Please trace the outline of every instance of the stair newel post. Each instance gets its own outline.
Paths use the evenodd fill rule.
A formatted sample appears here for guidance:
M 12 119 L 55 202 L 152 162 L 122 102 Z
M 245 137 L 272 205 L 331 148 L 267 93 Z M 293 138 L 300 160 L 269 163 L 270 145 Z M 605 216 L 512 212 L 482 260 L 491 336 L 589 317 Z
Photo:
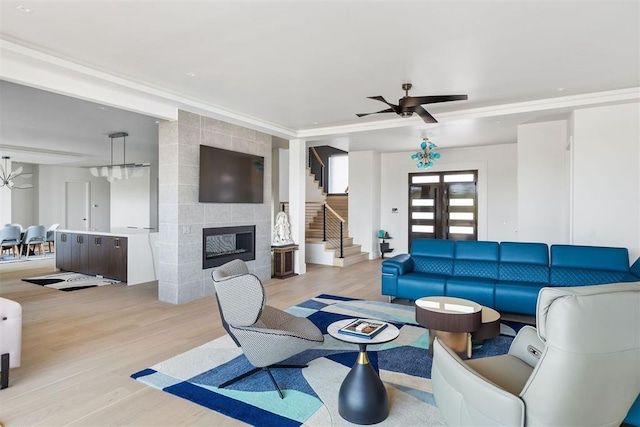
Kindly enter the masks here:
M 344 242 L 343 237 L 344 222 L 342 221 L 340 221 L 340 258 L 344 258 Z
M 326 242 L 327 240 L 327 214 L 326 203 L 324 203 L 323 206 L 323 242 Z

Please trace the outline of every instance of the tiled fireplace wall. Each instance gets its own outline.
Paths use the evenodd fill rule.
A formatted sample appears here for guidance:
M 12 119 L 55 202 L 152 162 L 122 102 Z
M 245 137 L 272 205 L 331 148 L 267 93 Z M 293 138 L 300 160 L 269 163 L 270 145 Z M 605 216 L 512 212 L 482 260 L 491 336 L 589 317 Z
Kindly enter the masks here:
M 161 301 L 178 304 L 213 295 L 214 291 L 210 269 L 202 270 L 202 228 L 256 225 L 256 260 L 247 262 L 251 272 L 264 281 L 271 277 L 271 155 L 272 137 L 266 134 L 197 114 L 179 111 L 178 120 L 160 124 L 159 134 L 159 297 Z M 262 204 L 223 204 L 198 202 L 199 144 L 262 156 L 265 158 L 264 173 L 264 196 Z

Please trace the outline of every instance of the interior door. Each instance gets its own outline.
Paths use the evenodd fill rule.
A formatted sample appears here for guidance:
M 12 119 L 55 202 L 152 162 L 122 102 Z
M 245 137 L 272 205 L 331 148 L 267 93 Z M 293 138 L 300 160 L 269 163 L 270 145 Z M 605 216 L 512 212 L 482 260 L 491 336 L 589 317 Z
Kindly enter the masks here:
M 86 181 L 67 181 L 65 184 L 65 195 L 66 221 L 65 228 L 71 230 L 88 231 L 90 226 L 90 182 Z

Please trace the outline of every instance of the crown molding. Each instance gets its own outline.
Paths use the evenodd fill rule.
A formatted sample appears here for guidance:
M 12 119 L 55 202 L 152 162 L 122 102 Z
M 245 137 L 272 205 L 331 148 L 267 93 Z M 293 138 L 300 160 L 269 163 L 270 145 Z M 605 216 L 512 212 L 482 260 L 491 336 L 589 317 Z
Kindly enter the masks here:
M 4 36 L 0 36 L 0 55 L 3 59 L 3 65 L 0 69 L 0 78 L 14 82 L 94 102 L 169 120 L 176 120 L 178 109 L 209 116 L 287 139 L 309 139 L 360 132 L 411 126 L 425 126 L 424 122 L 418 117 L 388 119 L 333 126 L 295 130 L 222 108 L 200 100 L 186 97 L 97 70 L 17 43 Z M 440 122 L 498 116 L 548 110 L 574 109 L 580 107 L 636 101 L 640 100 L 640 87 L 544 99 L 454 111 L 435 115 Z
M 236 124 L 241 125 L 273 135 L 288 138 L 295 137 L 295 130 L 222 108 L 203 101 L 186 97 L 91 68 L 17 43 L 0 36 L 0 55 L 3 59 L 3 66 L 0 70 L 0 78 L 10 81 L 98 103 L 128 110 L 167 120 L 177 120 L 177 113 L 179 109 L 200 114 L 204 114 Z M 34 60 L 38 68 L 34 67 Z

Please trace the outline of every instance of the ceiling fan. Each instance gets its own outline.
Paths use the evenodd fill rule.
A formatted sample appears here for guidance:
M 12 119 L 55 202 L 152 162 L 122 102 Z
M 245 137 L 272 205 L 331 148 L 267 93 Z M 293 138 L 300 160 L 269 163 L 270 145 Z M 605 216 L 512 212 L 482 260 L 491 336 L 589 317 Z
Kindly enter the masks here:
M 422 104 L 426 104 L 462 100 L 468 100 L 467 95 L 450 95 L 428 96 L 409 96 L 408 91 L 412 88 L 412 83 L 403 83 L 402 88 L 405 92 L 405 96 L 399 99 L 397 106 L 388 102 L 381 96 L 373 96 L 368 98 L 380 101 L 388 105 L 391 108 L 371 113 L 364 113 L 356 114 L 359 118 L 371 114 L 388 113 L 393 112 L 403 117 L 410 117 L 415 113 L 421 117 L 425 123 L 437 123 L 436 119 L 422 107 Z

